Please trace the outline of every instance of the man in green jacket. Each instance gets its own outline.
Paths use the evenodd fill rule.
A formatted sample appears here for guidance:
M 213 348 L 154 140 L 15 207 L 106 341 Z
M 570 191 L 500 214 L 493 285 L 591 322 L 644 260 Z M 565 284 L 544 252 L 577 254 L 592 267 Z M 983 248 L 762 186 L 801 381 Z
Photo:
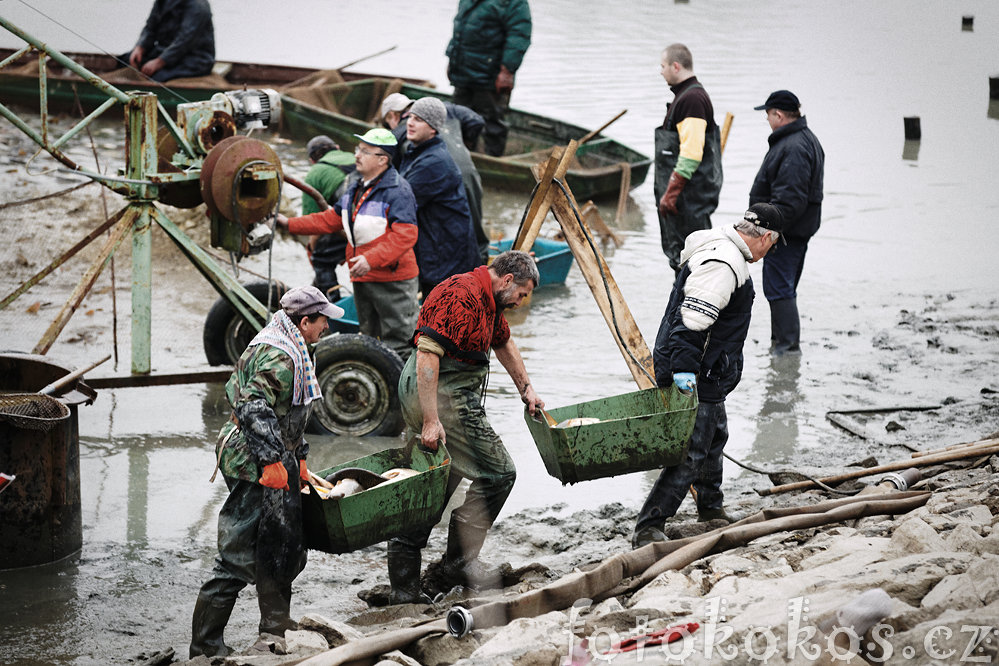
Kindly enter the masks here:
M 305 183 L 316 189 L 331 206 L 336 203 L 346 190 L 348 179 L 355 171 L 355 158 L 353 153 L 340 150 L 339 145 L 326 135 L 318 135 L 309 140 L 306 147 L 312 166 L 305 178 Z M 311 237 L 309 243 L 310 258 L 315 274 L 314 284 L 332 301 L 338 300 L 340 296 L 336 267 L 345 262 L 347 241 L 343 234 L 331 233 Z M 319 204 L 310 196 L 304 195 L 302 199 L 302 216 L 320 211 Z
M 449 60 L 448 77 L 454 88 L 453 103 L 472 108 L 486 120 L 483 133 L 484 151 L 489 155 L 500 156 L 504 153 L 508 129 L 503 119 L 514 83 L 514 77 L 530 44 L 532 23 L 528 0 L 459 0 L 458 10 L 454 19 L 453 34 L 446 51 Z
M 298 625 L 290 616 L 291 584 L 307 563 L 302 524 L 301 486 L 309 477 L 306 461 L 308 446 L 303 436 L 313 401 L 322 398 L 310 349 L 328 327 L 328 319 L 342 316 L 345 311 L 333 304 L 313 285 L 288 290 L 280 300 L 281 308 L 245 349 L 225 387 L 232 414 L 220 431 L 216 448 L 217 470 L 221 472 L 230 492 L 218 516 L 218 553 L 211 577 L 201 588 L 193 614 L 190 658 L 224 656 L 233 653 L 222 636 L 240 591 L 248 584 L 256 585 L 260 615 L 259 632 L 282 636 Z

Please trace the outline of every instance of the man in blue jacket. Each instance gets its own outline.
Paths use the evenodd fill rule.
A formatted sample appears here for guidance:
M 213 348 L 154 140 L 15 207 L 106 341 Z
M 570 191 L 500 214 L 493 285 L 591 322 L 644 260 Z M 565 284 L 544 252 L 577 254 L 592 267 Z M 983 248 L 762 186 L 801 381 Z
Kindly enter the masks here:
M 653 359 L 657 385 L 663 389 L 672 385 L 687 393 L 697 389 L 699 402 L 695 423 L 683 462 L 662 470 L 637 518 L 632 544 L 636 548 L 665 539 L 664 522 L 675 514 L 693 483 L 699 520 L 728 520 L 722 506 L 722 453 L 728 438 L 727 416 L 724 401 L 740 381 L 743 367 L 743 347 L 748 331 L 755 294 L 748 265 L 763 258 L 774 246 L 783 231 L 781 215 L 776 207 L 762 202 L 751 206 L 739 223 L 718 228 L 695 231 L 688 236 L 681 257 L 681 265 L 659 329 L 653 353 Z
M 809 239 L 818 231 L 821 219 L 821 204 L 823 197 L 824 151 L 802 115 L 798 98 L 788 90 L 778 90 L 771 94 L 763 105 L 757 106 L 754 110 L 764 110 L 772 132 L 768 139 L 770 147 L 751 188 L 749 198 L 750 205 L 762 202 L 773 204 L 781 213 L 784 221 L 786 245 L 779 246 L 763 261 L 763 290 L 771 308 L 772 354 L 800 353 L 800 324 L 796 299 L 796 289 L 801 276 Z
M 419 231 L 415 248 L 419 272 L 420 289 L 424 299 L 436 285 L 451 275 L 468 272 L 481 264 L 470 212 L 461 175 L 439 134 L 446 121 L 447 112 L 443 102 L 437 98 L 426 97 L 416 100 L 412 105 L 407 122 L 407 139 L 413 144 L 403 157 L 400 173 L 412 188 L 417 204 L 417 219 Z
M 215 61 L 214 35 L 211 10 L 208 0 L 155 0 L 139 39 L 127 58 L 130 65 L 155 81 L 164 82 L 175 78 L 204 76 L 210 74 Z

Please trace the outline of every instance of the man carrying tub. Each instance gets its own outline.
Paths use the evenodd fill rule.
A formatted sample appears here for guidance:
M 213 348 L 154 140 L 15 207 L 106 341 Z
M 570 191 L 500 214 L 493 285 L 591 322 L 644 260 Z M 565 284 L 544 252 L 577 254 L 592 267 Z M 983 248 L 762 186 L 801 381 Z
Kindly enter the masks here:
M 514 484 L 516 473 L 511 457 L 486 418 L 480 395 L 488 373 L 489 353 L 491 348 L 512 379 L 530 414 L 545 406 L 532 386 L 519 351 L 512 338 L 502 310 L 515 307 L 539 284 L 539 273 L 533 258 L 521 251 L 508 251 L 497 256 L 493 263 L 446 279 L 429 293 L 420 312 L 415 335 L 416 351 L 407 361 L 399 381 L 399 392 L 408 437 L 419 436 L 424 446 L 435 450 L 440 442 L 446 445 L 452 461 L 447 493 L 448 500 L 464 477 L 471 480 L 464 504 L 453 511 L 449 525 L 446 551 L 436 571 L 434 586 L 445 593 L 457 584 L 480 590 L 497 586 L 497 576 L 477 559 L 487 532 L 500 512 Z M 425 600 L 420 587 L 421 549 L 427 545 L 431 527 L 389 540 L 388 567 L 391 585 L 390 604 L 409 603 Z
M 743 364 L 743 347 L 749 328 L 754 292 L 748 264 L 762 259 L 777 242 L 783 227 L 780 211 L 766 202 L 751 205 L 742 220 L 734 225 L 691 233 L 686 239 L 680 266 L 655 343 L 653 358 L 657 385 L 664 387 L 674 384 L 682 391 L 688 392 L 698 388 L 699 405 L 685 460 L 679 464 L 662 470 L 638 516 L 632 541 L 634 549 L 665 538 L 664 521 L 675 514 L 692 484 L 695 490 L 699 520 L 728 519 L 722 507 L 722 452 L 728 438 L 727 419 L 724 400 L 740 381 Z

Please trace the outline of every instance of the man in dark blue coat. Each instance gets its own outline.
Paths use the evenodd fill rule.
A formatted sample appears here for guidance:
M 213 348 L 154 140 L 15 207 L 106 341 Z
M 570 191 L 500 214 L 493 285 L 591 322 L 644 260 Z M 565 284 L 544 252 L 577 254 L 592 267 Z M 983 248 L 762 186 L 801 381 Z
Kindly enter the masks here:
M 424 297 L 439 283 L 452 275 L 468 272 L 481 264 L 469 207 L 461 175 L 445 144 L 438 134 L 446 121 L 447 112 L 443 102 L 437 98 L 425 97 L 413 102 L 407 122 L 407 139 L 413 144 L 403 158 L 400 173 L 410 185 L 416 198 L 419 233 L 415 248 L 419 271 L 420 288 Z
M 763 105 L 757 106 L 754 110 L 764 110 L 772 132 L 768 140 L 770 147 L 750 190 L 749 203 L 771 203 L 781 212 L 785 227 L 784 236 L 787 244 L 779 246 L 765 259 L 763 267 L 763 290 L 771 308 L 772 352 L 776 355 L 800 352 L 800 324 L 796 299 L 796 289 L 801 276 L 809 239 L 819 230 L 823 195 L 824 152 L 818 140 L 808 127 L 805 117 L 800 114 L 800 102 L 794 94 L 786 90 L 779 90 L 771 94 Z
M 656 384 L 663 389 L 672 385 L 684 393 L 698 389 L 699 403 L 694 427 L 684 461 L 662 470 L 637 518 L 632 543 L 635 548 L 665 539 L 664 526 L 666 519 L 675 515 L 692 484 L 695 491 L 699 520 L 728 519 L 722 507 L 722 453 L 728 438 L 727 417 L 724 400 L 740 381 L 743 367 L 743 346 L 748 332 L 754 295 L 748 264 L 762 259 L 774 246 L 782 231 L 781 213 L 771 204 L 756 204 L 749 209 L 739 223 L 715 229 L 695 231 L 688 236 L 681 257 L 681 265 L 659 329 L 653 353 Z
M 211 10 L 208 0 L 155 0 L 138 42 L 128 57 L 129 64 L 154 80 L 164 82 L 175 78 L 204 76 L 210 74 L 215 61 L 214 35 Z

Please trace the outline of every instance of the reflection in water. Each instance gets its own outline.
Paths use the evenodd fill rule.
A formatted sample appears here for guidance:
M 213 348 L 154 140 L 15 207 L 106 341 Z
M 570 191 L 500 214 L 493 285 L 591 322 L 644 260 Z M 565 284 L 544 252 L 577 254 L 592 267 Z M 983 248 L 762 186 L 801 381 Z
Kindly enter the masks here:
M 902 159 L 909 161 L 917 161 L 921 142 L 918 140 L 905 140 L 903 146 Z
M 987 113 L 987 117 L 991 119 L 999 119 L 999 99 L 990 99 Z
M 798 420 L 796 409 L 799 393 L 799 386 L 801 354 L 785 354 L 780 356 L 772 356 L 766 376 L 763 402 L 758 415 L 757 424 L 757 435 L 748 458 L 759 462 L 786 461 L 792 459 L 798 440 Z

